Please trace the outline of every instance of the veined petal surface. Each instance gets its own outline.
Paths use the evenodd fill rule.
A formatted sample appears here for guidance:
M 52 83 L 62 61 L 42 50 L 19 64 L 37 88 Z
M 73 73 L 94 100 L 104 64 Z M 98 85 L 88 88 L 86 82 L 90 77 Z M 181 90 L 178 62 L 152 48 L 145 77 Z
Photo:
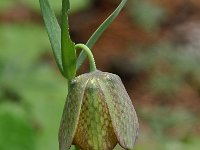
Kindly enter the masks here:
M 80 76 L 78 77 L 77 77 L 71 82 L 69 94 L 68 93 L 67 99 L 65 104 L 62 118 L 59 131 L 59 150 L 69 150 L 73 140 L 77 126 L 79 118 L 82 102 L 84 91 L 85 87 L 87 83 L 87 78 L 83 77 L 85 76 Z
M 127 92 L 126 91 L 124 86 L 120 79 L 117 75 L 109 73 L 105 74 L 105 75 L 103 80 L 100 80 L 100 85 L 105 95 L 106 102 L 108 106 L 114 130 L 117 137 L 119 143 L 123 148 L 128 149 L 133 149 L 134 144 L 136 140 L 138 133 L 139 125 L 137 115 L 134 108 L 131 100 Z

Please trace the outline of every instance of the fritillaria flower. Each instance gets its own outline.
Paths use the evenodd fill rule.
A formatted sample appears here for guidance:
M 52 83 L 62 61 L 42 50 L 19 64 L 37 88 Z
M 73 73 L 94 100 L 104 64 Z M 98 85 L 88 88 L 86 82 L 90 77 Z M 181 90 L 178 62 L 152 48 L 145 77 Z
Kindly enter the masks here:
M 138 130 L 139 126 L 137 116 L 131 101 L 120 79 L 117 75 L 109 73 L 99 71 L 96 71 L 84 74 L 83 74 L 75 78 L 71 83 L 69 92 L 65 106 L 60 127 L 59 134 L 59 138 L 60 150 L 69 150 L 72 144 L 76 145 L 82 150 L 111 150 L 118 144 L 125 149 L 132 149 L 136 140 L 138 134 Z

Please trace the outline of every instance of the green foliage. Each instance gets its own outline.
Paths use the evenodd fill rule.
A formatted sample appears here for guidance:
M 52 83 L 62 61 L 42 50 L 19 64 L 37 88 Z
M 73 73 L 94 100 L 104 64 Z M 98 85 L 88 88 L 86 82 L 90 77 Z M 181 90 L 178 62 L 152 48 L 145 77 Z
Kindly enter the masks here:
M 62 11 L 61 28 L 61 53 L 63 69 L 64 77 L 65 77 L 69 80 L 73 79 L 75 77 L 76 73 L 76 56 L 75 43 L 71 40 L 69 31 L 68 16 L 69 11 L 70 7 L 70 3 L 69 0 L 62 0 Z M 45 25 L 48 27 L 48 24 Z M 51 18 L 46 18 L 49 19 Z
M 0 149 L 3 150 L 13 150 L 13 148 L 16 150 L 34 150 L 35 148 L 35 142 L 36 140 L 34 131 L 32 126 L 32 122 L 29 119 L 27 114 L 23 108 L 19 106 L 14 103 L 6 103 L 6 102 L 0 104 Z
M 143 116 L 148 123 L 149 123 L 155 134 L 159 134 L 163 136 L 163 138 L 171 135 L 165 131 L 169 131 L 166 129 L 171 129 L 181 124 L 182 124 L 182 130 L 186 129 L 187 128 L 192 129 L 196 123 L 196 126 L 198 121 L 197 116 L 196 116 L 192 113 L 186 110 L 179 108 L 178 108 L 175 110 L 165 107 L 159 107 L 152 110 L 154 111 L 146 109 L 143 108 L 142 112 Z M 188 131 L 187 129 L 186 131 Z
M 0 125 L 0 149 L 5 150 L 15 149 L 24 150 L 22 149 L 31 150 L 58 149 L 57 134 L 59 126 L 59 123 L 62 112 L 63 106 L 67 92 L 67 83 L 59 79 L 58 75 L 54 69 L 49 65 L 49 61 L 43 58 L 47 54 L 49 45 L 48 39 L 44 30 L 45 29 L 35 25 L 26 24 L 28 25 L 19 24 L 21 25 L 0 25 L 0 33 L 1 49 L 0 54 L 0 87 Z M 10 131 L 2 132 L 2 131 L 10 129 Z M 4 138 L 8 136 L 11 138 Z M 9 143 L 6 146 L 5 143 Z
M 52 47 L 56 61 L 61 73 L 63 74 L 63 76 L 70 80 L 74 78 L 76 73 L 76 69 L 77 67 L 77 71 L 87 56 L 83 50 L 77 60 L 77 65 L 76 62 L 76 54 L 75 45 L 70 38 L 69 28 L 68 21 L 68 15 L 70 7 L 70 1 L 68 0 L 63 0 L 62 3 L 62 11 L 61 28 L 61 32 L 59 26 L 54 13 L 51 8 L 49 3 L 48 0 L 40 0 L 40 5 L 47 30 L 52 46 Z M 123 0 L 120 4 L 116 9 L 100 26 L 94 33 L 88 41 L 86 45 L 91 49 L 103 33 L 114 20 L 118 15 L 124 6 L 126 4 L 127 0 Z M 58 38 L 61 36 L 61 39 Z M 60 60 L 62 60 L 62 64 L 61 62 Z
M 151 109 L 145 108 L 141 108 L 139 113 L 143 117 L 143 121 L 149 125 L 152 130 L 153 131 L 149 133 L 149 131 L 143 127 L 143 131 L 142 131 L 141 135 L 143 138 L 141 139 L 142 144 L 140 145 L 141 144 L 136 145 L 136 149 L 142 150 L 147 148 L 151 150 L 159 149 L 170 150 L 182 150 L 182 149 L 186 150 L 188 149 L 195 150 L 199 149 L 200 144 L 199 146 L 196 141 L 200 139 L 195 135 L 196 131 L 195 127 L 199 127 L 199 120 L 198 116 L 193 113 L 182 108 L 181 107 L 174 109 L 166 107 L 159 107 Z M 150 145 L 147 143 L 151 143 Z
M 1 0 L 0 3 L 0 10 L 5 10 L 9 8 L 14 6 L 15 5 L 19 5 L 19 3 L 30 8 L 34 10 L 39 11 L 39 5 L 38 0 L 22 0 L 18 1 L 14 0 Z M 75 12 L 85 8 L 89 6 L 91 1 L 89 0 L 72 0 L 71 3 L 72 4 L 70 12 Z M 52 5 L 54 9 L 57 13 L 60 12 L 61 8 L 61 0 L 49 0 L 49 1 Z
M 149 84 L 151 90 L 158 94 L 165 94 L 174 93 L 179 89 L 185 84 L 193 84 L 195 88 L 200 88 L 200 80 L 199 82 L 200 70 L 199 65 L 200 61 L 197 55 L 196 54 L 191 52 L 186 49 L 180 49 L 168 42 L 161 42 L 159 43 L 154 45 L 150 47 L 147 47 L 143 49 L 138 49 L 137 57 L 133 60 L 134 68 L 136 72 L 148 72 L 150 75 L 150 80 Z
M 131 4 L 130 6 L 129 4 L 129 11 L 133 18 L 134 22 L 136 22 L 138 25 L 139 26 L 144 28 L 145 30 L 150 31 L 158 30 L 159 28 L 159 24 L 166 18 L 167 14 L 166 10 L 165 9 L 150 2 L 145 0 L 133 0 Z
M 60 71 L 63 75 L 65 77 L 70 80 L 75 77 L 76 71 L 76 57 L 75 44 L 71 41 L 69 32 L 68 17 L 68 12 L 70 8 L 70 5 L 69 0 L 63 0 L 62 6 L 62 13 L 61 30 L 55 15 L 49 4 L 48 0 L 40 0 L 40 5 L 42 12 L 42 13 L 49 37 L 57 64 Z
M 61 30 L 56 18 L 56 17 L 52 9 L 51 8 L 49 3 L 48 0 L 40 0 L 40 5 L 44 20 L 47 30 L 48 35 L 51 43 L 52 48 L 56 62 L 59 69 L 62 74 L 64 73 L 64 69 L 62 64 L 61 47 Z

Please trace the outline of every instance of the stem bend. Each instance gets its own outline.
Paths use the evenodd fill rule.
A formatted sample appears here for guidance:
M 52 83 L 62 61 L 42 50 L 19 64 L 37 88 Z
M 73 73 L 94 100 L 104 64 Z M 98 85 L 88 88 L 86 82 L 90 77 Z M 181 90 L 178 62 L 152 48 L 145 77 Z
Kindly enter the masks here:
M 89 60 L 90 68 L 90 72 L 95 71 L 97 70 L 95 62 L 94 57 L 90 49 L 84 44 L 76 44 L 75 47 L 76 51 L 78 49 L 82 49 L 87 55 Z

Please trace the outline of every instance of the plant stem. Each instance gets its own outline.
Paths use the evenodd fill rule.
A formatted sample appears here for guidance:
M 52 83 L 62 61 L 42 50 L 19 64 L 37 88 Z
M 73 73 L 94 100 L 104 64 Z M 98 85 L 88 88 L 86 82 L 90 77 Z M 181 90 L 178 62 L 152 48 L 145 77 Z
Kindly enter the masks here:
M 84 44 L 76 44 L 75 47 L 77 49 L 83 49 L 83 50 L 87 55 L 89 60 L 90 66 L 90 72 L 95 71 L 97 70 L 95 62 L 94 57 L 90 49 Z

